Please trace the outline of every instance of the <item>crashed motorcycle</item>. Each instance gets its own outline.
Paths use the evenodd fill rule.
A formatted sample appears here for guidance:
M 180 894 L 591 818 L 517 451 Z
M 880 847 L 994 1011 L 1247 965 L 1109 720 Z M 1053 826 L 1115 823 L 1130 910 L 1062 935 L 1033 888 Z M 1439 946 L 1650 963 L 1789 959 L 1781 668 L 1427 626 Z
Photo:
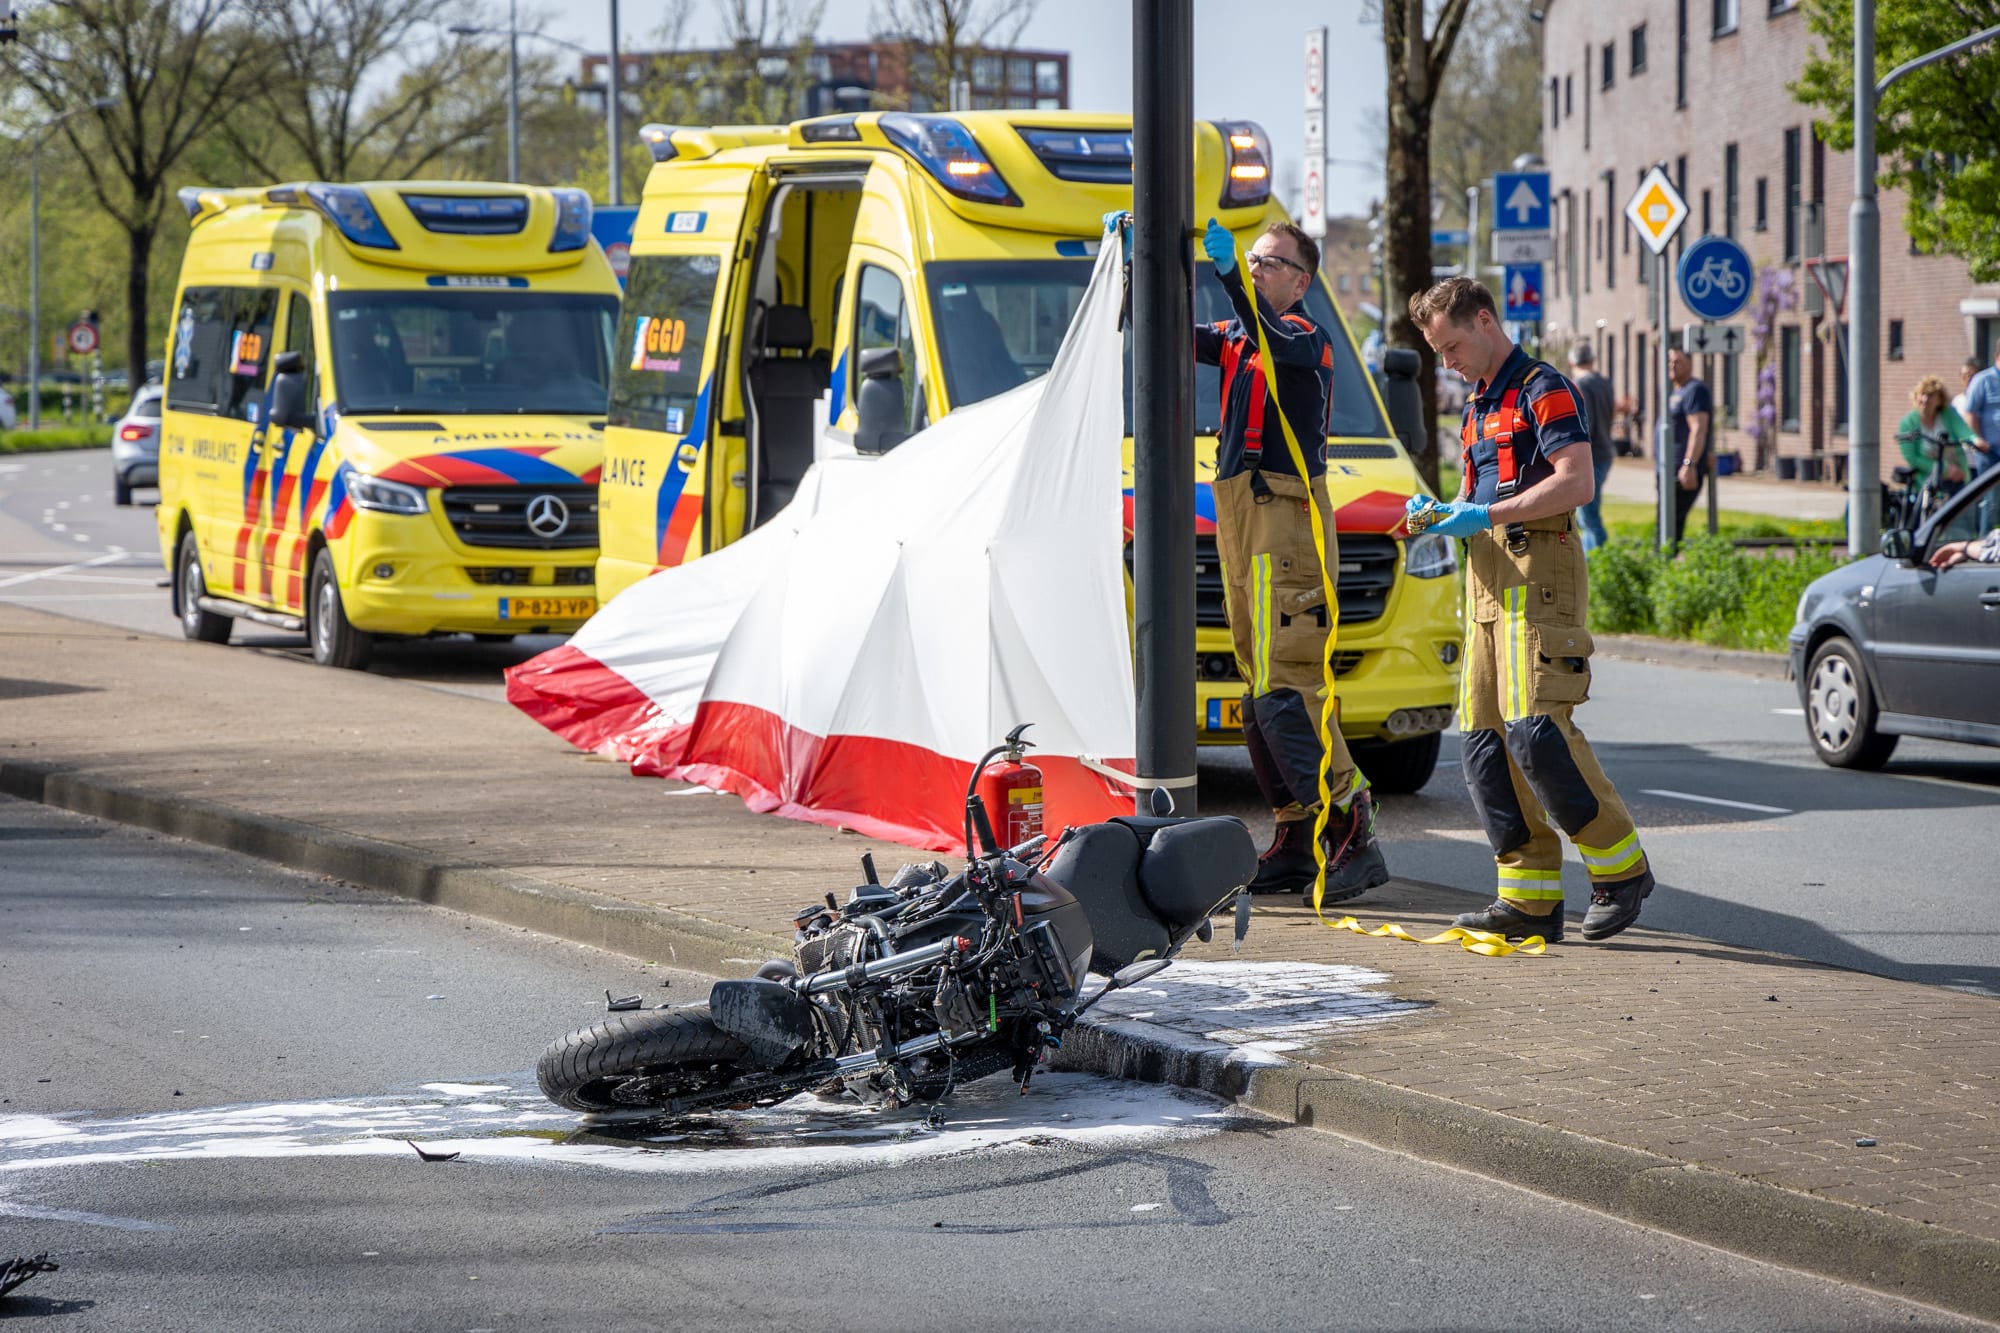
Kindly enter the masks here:
M 1247 885 L 1257 870 L 1257 852 L 1245 825 L 1230 817 L 1174 817 L 1169 800 L 1154 799 L 1159 813 L 1070 828 L 1051 844 L 1042 834 L 1014 847 L 999 847 L 977 788 L 978 776 L 1004 745 L 975 764 L 966 797 L 966 847 L 981 849 L 955 874 L 938 862 L 906 866 L 884 884 L 865 855 L 862 882 L 840 903 L 834 893 L 796 914 L 793 958 L 768 962 L 752 977 L 716 982 L 705 1004 L 642 1009 L 637 998 L 611 1001 L 606 1018 L 552 1042 L 537 1064 L 543 1094 L 564 1108 L 587 1113 L 639 1112 L 675 1117 L 706 1109 L 772 1103 L 809 1090 L 844 1091 L 872 1104 L 936 1103 L 958 1085 L 1007 1069 L 1026 1092 L 1035 1070 L 1097 999 L 1160 971 L 1192 939 L 1212 939 L 1211 919 L 1234 903 L 1237 939 L 1249 925 Z M 1088 1000 L 1081 994 L 1089 972 L 1110 980 Z

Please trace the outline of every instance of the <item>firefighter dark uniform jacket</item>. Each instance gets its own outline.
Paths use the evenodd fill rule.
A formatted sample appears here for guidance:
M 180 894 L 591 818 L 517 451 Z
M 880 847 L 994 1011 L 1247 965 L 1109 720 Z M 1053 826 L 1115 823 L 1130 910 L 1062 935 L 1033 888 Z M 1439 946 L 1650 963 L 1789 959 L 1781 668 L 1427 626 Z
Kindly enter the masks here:
M 1629 814 L 1570 714 L 1588 695 L 1592 642 L 1587 626 L 1587 570 L 1572 513 L 1558 513 L 1477 533 L 1468 541 L 1466 645 L 1459 706 L 1462 763 L 1473 800 L 1495 853 L 1497 896 L 1531 915 L 1560 909 L 1562 850 L 1557 828 L 1570 837 L 1595 886 L 1625 882 L 1646 872 L 1646 859 Z M 1491 380 L 1479 386 L 1462 420 L 1463 496 L 1486 506 L 1542 484 L 1553 474 L 1551 454 L 1576 445 L 1589 455 L 1589 438 L 1577 390 L 1560 372 L 1515 348 Z
M 1222 408 L 1216 477 L 1222 479 L 1256 469 L 1296 476 L 1280 423 L 1268 417 L 1267 391 L 1253 320 L 1258 317 L 1240 267 L 1219 277 L 1237 318 L 1194 327 L 1196 361 L 1221 367 Z M 1279 315 L 1258 298 L 1279 392 L 1311 477 L 1324 475 L 1324 447 L 1332 400 L 1333 360 L 1329 335 L 1305 315 L 1301 302 Z

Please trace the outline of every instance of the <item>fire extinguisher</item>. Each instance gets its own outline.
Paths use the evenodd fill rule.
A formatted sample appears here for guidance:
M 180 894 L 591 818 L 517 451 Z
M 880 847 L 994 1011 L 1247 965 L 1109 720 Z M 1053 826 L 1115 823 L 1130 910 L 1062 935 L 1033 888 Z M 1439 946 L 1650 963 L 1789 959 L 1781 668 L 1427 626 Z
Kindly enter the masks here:
M 1024 723 L 1009 732 L 1004 745 L 989 753 L 990 762 L 984 764 L 976 778 L 976 792 L 1002 848 L 1016 847 L 1043 832 L 1043 771 L 1024 760 L 1024 750 L 1032 745 L 1021 737 L 1031 724 Z

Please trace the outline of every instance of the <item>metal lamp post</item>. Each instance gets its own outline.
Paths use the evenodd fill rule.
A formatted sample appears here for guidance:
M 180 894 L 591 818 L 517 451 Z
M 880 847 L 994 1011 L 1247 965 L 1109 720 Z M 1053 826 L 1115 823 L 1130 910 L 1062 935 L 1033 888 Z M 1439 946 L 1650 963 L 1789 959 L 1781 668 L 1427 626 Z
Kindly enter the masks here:
M 524 36 L 534 38 L 587 55 L 588 51 L 580 45 L 539 32 L 520 33 L 517 24 L 517 0 L 509 0 L 509 22 L 505 32 L 508 39 L 508 97 L 507 180 L 512 184 L 520 181 L 520 133 L 518 40 Z M 449 27 L 447 31 L 456 36 L 500 35 L 501 29 L 462 24 Z
M 30 148 L 31 169 L 30 255 L 29 344 L 28 369 L 29 430 L 39 429 L 41 398 L 40 389 L 41 369 L 39 301 L 39 155 L 42 144 L 50 133 L 66 119 L 88 110 L 105 110 L 115 105 L 115 99 L 103 98 L 84 106 L 60 113 L 35 127 L 31 132 Z
M 1856 558 L 1875 552 L 1880 542 L 1879 337 L 1880 315 L 1880 257 L 1879 212 L 1876 195 L 1876 118 L 1881 97 L 1907 74 L 2000 37 L 2000 24 L 1898 66 L 1878 81 L 1875 77 L 1875 0 L 1854 0 L 1854 118 L 1855 193 L 1850 209 L 1849 278 L 1851 310 L 1849 338 L 1849 440 L 1848 503 L 1849 555 Z
M 608 163 L 608 204 L 614 207 L 622 205 L 622 176 L 620 156 L 620 98 L 621 64 L 619 30 L 619 0 L 609 0 L 609 46 L 608 50 L 606 112 Z

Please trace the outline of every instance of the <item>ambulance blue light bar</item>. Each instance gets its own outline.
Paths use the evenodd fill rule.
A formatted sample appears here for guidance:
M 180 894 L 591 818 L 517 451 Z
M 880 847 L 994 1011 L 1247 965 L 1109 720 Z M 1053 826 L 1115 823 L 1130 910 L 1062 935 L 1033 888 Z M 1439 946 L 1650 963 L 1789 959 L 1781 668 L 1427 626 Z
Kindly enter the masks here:
M 365 192 L 356 186 L 313 183 L 304 187 L 308 200 L 333 223 L 348 241 L 363 247 L 393 250 L 401 248 L 388 231 Z
M 938 115 L 921 115 L 900 112 L 883 115 L 877 123 L 887 138 L 917 161 L 950 193 L 974 202 L 1019 207 L 1022 201 L 1016 196 L 981 149 L 969 128 L 953 117 Z
M 581 189 L 561 188 L 551 191 L 557 205 L 558 213 L 554 236 L 549 247 L 550 252 L 565 252 L 584 248 L 590 241 L 593 207 L 587 193 Z

